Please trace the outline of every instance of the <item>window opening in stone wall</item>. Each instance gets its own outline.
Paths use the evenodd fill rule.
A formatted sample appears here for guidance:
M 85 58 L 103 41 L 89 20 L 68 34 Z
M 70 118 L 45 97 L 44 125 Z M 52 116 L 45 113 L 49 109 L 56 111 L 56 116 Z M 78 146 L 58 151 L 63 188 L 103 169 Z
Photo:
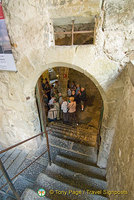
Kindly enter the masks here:
M 94 44 L 94 31 L 95 23 L 85 23 L 75 24 L 75 22 L 73 19 L 72 24 L 71 24 L 59 26 L 54 26 L 55 41 L 55 45 L 59 45 L 60 46 L 64 45 L 68 46 L 73 45 L 81 45 Z

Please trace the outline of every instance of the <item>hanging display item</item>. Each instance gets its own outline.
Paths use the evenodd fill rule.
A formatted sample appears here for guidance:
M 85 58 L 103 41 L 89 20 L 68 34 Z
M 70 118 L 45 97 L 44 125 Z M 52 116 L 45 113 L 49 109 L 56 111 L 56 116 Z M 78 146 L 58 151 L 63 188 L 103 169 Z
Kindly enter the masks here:
M 8 35 L 6 26 L 3 12 L 1 0 L 0 3 L 0 70 L 13 71 L 17 71 L 16 68 L 14 60 L 12 53 L 11 47 Z

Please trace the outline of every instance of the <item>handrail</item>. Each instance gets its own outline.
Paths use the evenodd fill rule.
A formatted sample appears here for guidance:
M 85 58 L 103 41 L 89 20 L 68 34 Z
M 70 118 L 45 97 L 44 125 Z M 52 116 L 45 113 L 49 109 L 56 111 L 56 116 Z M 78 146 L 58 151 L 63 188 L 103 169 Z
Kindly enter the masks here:
M 26 167 L 13 177 L 10 180 L 10 178 L 0 158 L 0 169 L 2 170 L 3 174 L 5 177 L 7 181 L 0 189 L 0 190 L 8 184 L 10 185 L 10 187 L 14 194 L 17 200 L 20 200 L 20 198 L 16 190 L 15 189 L 14 184 L 13 186 L 12 180 L 16 178 L 19 175 L 25 170 L 29 167 L 38 159 L 44 154 L 47 152 L 48 152 L 48 161 L 50 166 L 51 164 L 50 148 L 49 146 L 48 135 L 48 134 L 46 130 L 46 126 L 45 129 L 45 131 L 38 134 L 34 136 L 23 141 L 9 147 L 0 151 L 0 155 L 1 154 L 20 145 L 37 137 L 44 134 L 46 135 L 47 150 L 44 152 L 33 161 Z
M 35 159 L 33 160 L 35 161 L 33 161 L 26 167 L 13 177 L 12 176 L 11 181 L 15 179 L 15 178 L 23 172 L 35 162 L 43 155 L 48 151 L 46 150 L 47 151 L 43 152 L 40 156 Z M 0 190 L 5 187 L 8 183 L 7 181 L 5 184 L 0 187 Z
M 45 134 L 47 133 L 43 132 L 41 133 L 36 135 L 21 142 L 11 146 L 12 147 L 9 147 L 1 151 L 0 150 L 0 154 L 1 154 L 9 150 L 22 144 L 28 141 L 37 137 L 41 135 Z
M 99 125 L 99 131 L 97 141 L 98 145 L 97 143 L 98 148 L 97 149 L 97 153 L 99 153 L 99 151 L 101 140 L 101 136 L 100 131 L 101 133 L 102 122 L 104 110 L 104 106 L 102 103 L 101 113 L 100 111 Z
M 4 167 L 4 164 L 3 166 L 1 159 L 0 161 L 0 168 L 5 177 L 5 179 L 6 179 L 8 184 L 9 184 L 11 189 L 13 192 L 17 200 L 20 200 L 19 194 L 17 192 L 12 182 L 11 181 L 9 176 Z

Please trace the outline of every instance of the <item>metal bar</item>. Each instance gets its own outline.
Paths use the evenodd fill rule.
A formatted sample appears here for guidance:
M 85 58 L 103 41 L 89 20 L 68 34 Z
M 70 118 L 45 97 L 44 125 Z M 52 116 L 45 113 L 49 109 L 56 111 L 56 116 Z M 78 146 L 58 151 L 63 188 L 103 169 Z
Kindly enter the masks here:
M 38 111 L 40 122 L 41 132 L 44 131 L 43 128 L 43 122 L 42 113 L 41 106 L 40 101 L 41 103 L 40 94 L 39 85 L 40 87 L 39 82 L 38 80 L 38 83 L 36 85 L 36 99 Z
M 43 93 L 41 93 L 41 107 L 42 111 L 43 123 L 43 131 L 44 131 L 47 123 L 46 110 L 45 106 L 44 105 L 44 98 L 43 100 L 44 96 L 43 98 Z
M 101 130 L 103 117 L 104 109 L 104 105 L 102 105 L 100 116 L 99 123 L 99 128 L 98 126 L 99 130 L 98 135 L 97 150 L 97 153 L 99 153 L 99 150 L 101 142 L 101 135 L 100 137 L 101 133 L 100 135 Z
M 72 32 L 55 32 L 54 34 L 56 35 L 65 34 L 72 34 Z
M 1 151 L 0 150 L 0 154 L 5 152 L 11 149 L 20 145 L 24 143 L 37 137 L 44 134 L 44 132 L 41 133 L 36 135 L 30 138 L 23 141 L 12 146 L 5 149 Z
M 6 171 L 7 171 L 15 160 L 20 154 L 21 153 L 19 153 L 16 158 L 11 161 L 7 168 L 5 166 Z M 0 176 L 0 180 L 3 176 L 3 175 L 2 173 Z M 6 160 L 8 160 L 9 157 L 8 156 Z M 14 148 L 14 150 L 13 153 L 15 150 Z M 6 161 L 5 160 L 5 162 L 6 162 Z M 3 163 L 4 165 L 4 162 Z
M 46 130 L 46 126 L 45 128 L 45 132 L 47 145 L 48 157 L 48 161 L 50 166 L 51 166 L 51 162 L 50 149 L 49 143 L 48 134 Z
M 72 20 L 72 46 L 74 42 L 74 20 Z
M 87 33 L 85 34 L 90 33 L 95 32 L 92 30 L 90 31 L 75 31 L 74 34 L 80 34 Z
M 44 116 L 45 118 L 44 113 L 44 108 L 43 95 L 41 81 L 40 78 L 37 84 L 38 88 L 38 99 L 39 109 L 41 122 L 41 126 L 43 133 L 45 129 L 45 127 L 44 129 L 45 125 L 45 123 Z
M 96 14 L 95 18 L 95 22 L 94 31 L 93 44 L 95 44 L 96 37 L 97 31 L 96 32 L 98 25 L 98 18 Z
M 17 192 L 8 174 L 5 169 L 3 164 L 1 160 L 0 161 L 0 168 L 2 172 L 4 175 L 4 176 L 7 181 L 7 182 L 9 185 L 15 196 L 17 200 L 20 200 L 19 194 Z
M 26 167 L 17 174 L 12 178 L 10 179 L 13 180 L 24 171 L 29 167 L 35 162 L 37 161 L 35 160 L 38 160 L 41 156 L 47 152 L 47 150 L 44 152 L 38 157 L 33 161 Z M 3 185 L 0 189 L 0 190 L 5 187 L 8 183 L 7 181 L 7 183 Z
M 77 34 L 86 33 L 91 33 L 95 31 L 93 30 L 89 31 L 74 31 L 73 34 Z M 66 34 L 72 34 L 72 32 L 58 32 L 54 33 L 55 35 Z

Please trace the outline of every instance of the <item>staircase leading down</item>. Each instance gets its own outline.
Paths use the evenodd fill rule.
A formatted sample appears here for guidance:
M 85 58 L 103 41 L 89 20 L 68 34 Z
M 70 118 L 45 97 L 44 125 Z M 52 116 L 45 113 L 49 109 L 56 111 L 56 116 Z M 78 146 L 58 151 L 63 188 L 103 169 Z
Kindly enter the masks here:
M 96 163 L 97 157 L 97 151 L 96 147 L 91 146 L 82 143 L 78 140 L 74 141 L 74 137 L 70 137 L 72 136 L 64 133 L 67 132 L 67 129 L 73 133 L 75 127 L 69 129 L 69 126 L 60 124 L 61 125 L 54 125 L 50 126 L 48 130 L 49 134 L 49 139 L 51 150 L 51 154 L 56 154 L 52 158 L 52 162 L 51 166 L 48 165 L 46 169 L 39 174 L 33 187 L 26 189 L 21 196 L 21 200 L 38 200 L 42 199 L 47 200 L 106 200 L 108 199 L 104 194 L 103 190 L 106 190 L 107 186 L 105 175 L 105 169 L 101 169 L 97 167 Z M 37 193 L 40 188 L 42 188 L 46 191 L 46 195 L 43 197 L 39 197 Z M 65 130 L 62 132 L 61 130 Z
M 99 128 L 94 127 L 89 124 L 83 124 L 72 126 L 65 124 L 64 124 L 60 122 L 49 123 L 49 133 L 56 136 L 56 137 L 61 138 L 66 138 L 66 140 L 74 141 L 79 143 L 96 147 L 96 143 L 99 130 L 97 129 Z

